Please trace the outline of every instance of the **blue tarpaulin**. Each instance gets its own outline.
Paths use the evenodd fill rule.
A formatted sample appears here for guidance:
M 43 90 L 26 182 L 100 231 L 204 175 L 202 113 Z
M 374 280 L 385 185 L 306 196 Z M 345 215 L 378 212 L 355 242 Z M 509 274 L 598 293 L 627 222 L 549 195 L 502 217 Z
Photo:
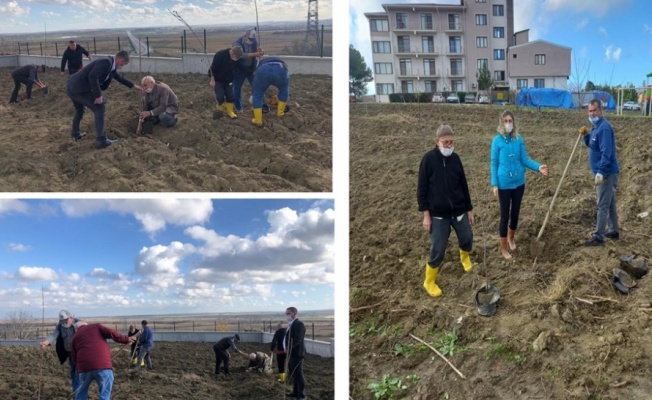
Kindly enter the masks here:
M 517 98 L 517 105 L 520 106 L 548 107 L 559 108 L 573 108 L 574 106 L 571 94 L 566 90 L 547 88 L 524 88 L 519 91 Z
M 585 100 L 587 102 L 591 100 L 596 99 L 602 101 L 604 109 L 611 110 L 615 110 L 616 106 L 616 102 L 610 93 L 604 91 L 596 90 L 592 90 L 587 93 Z

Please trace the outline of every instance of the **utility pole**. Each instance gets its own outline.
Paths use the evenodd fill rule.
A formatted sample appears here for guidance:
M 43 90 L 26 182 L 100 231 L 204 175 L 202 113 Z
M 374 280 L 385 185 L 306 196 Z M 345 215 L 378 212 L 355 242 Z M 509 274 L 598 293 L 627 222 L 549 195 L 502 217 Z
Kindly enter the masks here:
M 320 46 L 320 42 L 318 26 L 319 22 L 318 17 L 318 0 L 308 0 L 308 6 L 307 23 L 306 34 L 303 47 L 303 56 L 319 54 L 318 53 Z

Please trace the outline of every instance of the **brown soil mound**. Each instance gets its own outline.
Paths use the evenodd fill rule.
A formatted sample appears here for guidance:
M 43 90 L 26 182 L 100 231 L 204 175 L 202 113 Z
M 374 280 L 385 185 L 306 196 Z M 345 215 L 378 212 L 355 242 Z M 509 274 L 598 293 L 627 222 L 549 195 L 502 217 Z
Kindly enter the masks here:
M 120 354 L 115 354 L 124 345 L 112 344 L 114 355 L 114 384 L 111 398 L 117 400 L 146 400 L 155 398 L 172 400 L 199 399 L 250 399 L 255 400 L 284 399 L 284 390 L 292 390 L 291 381 L 286 388 L 276 381 L 276 365 L 273 375 L 246 372 L 247 358 L 232 353 L 231 376 L 214 376 L 215 359 L 211 343 L 157 342 L 151 354 L 154 370 L 128 371 L 129 359 L 128 348 Z M 0 347 L 0 398 L 15 400 L 27 399 L 58 400 L 70 399 L 71 391 L 67 362 L 61 366 L 52 347 L 43 352 L 37 346 L 23 347 Z M 330 400 L 334 399 L 334 359 L 308 355 L 304 363 L 307 396 L 312 399 Z M 262 351 L 269 353 L 268 345 L 243 343 L 241 347 L 244 352 Z M 92 383 L 88 398 L 97 398 L 97 386 Z
M 588 165 L 586 148 L 581 141 L 568 171 L 541 240 L 545 245 L 535 265 L 531 243 L 535 240 L 578 135 L 578 127 L 588 124 L 586 111 L 516 110 L 516 125 L 525 138 L 531 158 L 550 167 L 549 179 L 529 171 L 516 241 L 518 246 L 512 262 L 500 257 L 498 241 L 499 206 L 490 189 L 490 148 L 501 109 L 487 106 L 397 105 L 360 104 L 351 106 L 350 278 L 351 288 L 350 362 L 351 394 L 356 400 L 374 398 L 368 384 L 381 382 L 386 373 L 385 387 L 398 387 L 390 378 L 400 378 L 405 388 L 396 390 L 395 399 L 645 399 L 650 398 L 652 363 L 648 353 L 652 345 L 650 326 L 652 278 L 645 275 L 628 296 L 617 293 L 610 284 L 610 272 L 619 265 L 619 257 L 636 253 L 649 260 L 652 216 L 638 217 L 642 212 L 652 212 L 652 152 L 646 141 L 652 129 L 652 119 L 607 116 L 615 128 L 621 175 L 617 195 L 621 240 L 607 240 L 604 248 L 582 248 L 594 229 L 596 211 L 593 181 Z M 453 232 L 438 282 L 444 294 L 439 298 L 430 298 L 422 286 L 429 244 L 416 203 L 416 186 L 419 163 L 424 153 L 434 146 L 434 132 L 440 123 L 450 124 L 456 132 L 456 152 L 462 157 L 477 218 L 474 228 L 473 273 L 464 273 L 459 261 L 457 240 Z M 480 317 L 473 302 L 474 293 L 487 282 L 496 285 L 502 293 L 496 316 Z M 411 333 L 446 353 L 451 362 L 466 376 L 463 380 L 433 352 L 412 338 Z
M 292 191 L 329 192 L 332 188 L 332 78 L 327 76 L 293 75 L 290 86 L 290 112 L 282 118 L 276 117 L 275 108 L 263 116 L 264 128 L 257 128 L 251 124 L 252 112 L 247 100 L 250 94 L 250 86 L 246 83 L 243 89 L 244 111 L 235 121 L 214 112 L 215 100 L 206 76 L 199 74 L 157 74 L 155 78 L 168 84 L 178 96 L 181 107 L 178 124 L 172 130 L 156 126 L 151 134 L 135 136 L 140 95 L 115 81 L 104 94 L 108 99 L 106 110 L 106 131 L 109 138 L 121 140 L 115 145 L 101 151 L 94 148 L 94 116 L 87 109 L 80 129 L 89 135 L 79 142 L 72 142 L 70 135 L 74 107 L 64 91 L 65 79 L 55 70 L 42 75 L 50 90 L 47 96 L 37 89 L 32 100 L 12 105 L 7 104 L 13 85 L 10 68 L 0 68 L 0 84 L 6 97 L 0 106 L 0 123 L 2 127 L 0 138 L 0 185 L 3 191 L 88 192 L 188 192 L 199 191 L 222 192 L 267 192 Z M 138 84 L 144 74 L 128 73 L 127 78 Z M 21 89 L 21 98 L 25 93 L 24 85 Z

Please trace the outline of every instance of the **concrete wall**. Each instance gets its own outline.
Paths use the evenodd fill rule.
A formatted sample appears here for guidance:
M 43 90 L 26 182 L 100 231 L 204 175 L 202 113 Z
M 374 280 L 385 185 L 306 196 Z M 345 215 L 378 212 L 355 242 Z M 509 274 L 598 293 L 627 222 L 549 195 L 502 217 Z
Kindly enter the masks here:
M 232 336 L 237 333 L 243 343 L 271 343 L 273 337 L 273 333 L 259 332 L 154 332 L 154 338 L 155 342 L 184 342 L 207 343 L 213 344 L 225 337 Z M 304 339 L 304 343 L 307 353 L 312 355 L 316 355 L 327 358 L 333 358 L 335 354 L 335 341 L 327 342 L 308 339 Z M 0 340 L 0 346 L 37 346 L 41 340 Z
M 206 74 L 212 62 L 213 54 L 196 54 L 183 54 L 183 58 L 153 57 L 132 56 L 129 63 L 121 71 L 147 74 L 168 73 L 174 74 L 185 73 L 197 73 Z M 332 58 L 328 57 L 321 58 L 317 57 L 289 56 L 283 56 L 282 59 L 288 64 L 290 75 L 299 74 L 322 75 L 332 76 Z M 61 64 L 61 57 L 28 55 L 21 54 L 17 56 L 0 56 L 0 67 L 16 67 L 28 64 L 44 64 L 50 67 L 59 69 Z M 93 55 L 94 59 L 107 57 L 104 55 Z M 84 56 L 82 64 L 87 65 L 89 61 Z

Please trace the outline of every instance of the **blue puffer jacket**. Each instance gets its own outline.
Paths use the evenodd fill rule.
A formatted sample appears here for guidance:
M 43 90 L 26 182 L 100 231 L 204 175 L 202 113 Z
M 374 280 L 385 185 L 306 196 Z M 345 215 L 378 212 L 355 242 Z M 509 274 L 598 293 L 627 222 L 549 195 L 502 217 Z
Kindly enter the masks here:
M 524 141 L 521 136 L 517 133 L 515 137 L 509 136 L 503 136 L 499 131 L 493 140 L 491 150 L 491 186 L 497 186 L 500 190 L 513 189 L 525 184 L 525 173 L 526 167 L 538 173 L 540 164 L 529 158 Z
M 619 165 L 616 154 L 614 131 L 610 124 L 604 118 L 600 118 L 593 128 L 590 134 L 583 137 L 585 143 L 589 148 L 589 155 L 588 153 L 590 167 L 594 175 L 599 173 L 606 177 L 607 176 L 620 172 Z

